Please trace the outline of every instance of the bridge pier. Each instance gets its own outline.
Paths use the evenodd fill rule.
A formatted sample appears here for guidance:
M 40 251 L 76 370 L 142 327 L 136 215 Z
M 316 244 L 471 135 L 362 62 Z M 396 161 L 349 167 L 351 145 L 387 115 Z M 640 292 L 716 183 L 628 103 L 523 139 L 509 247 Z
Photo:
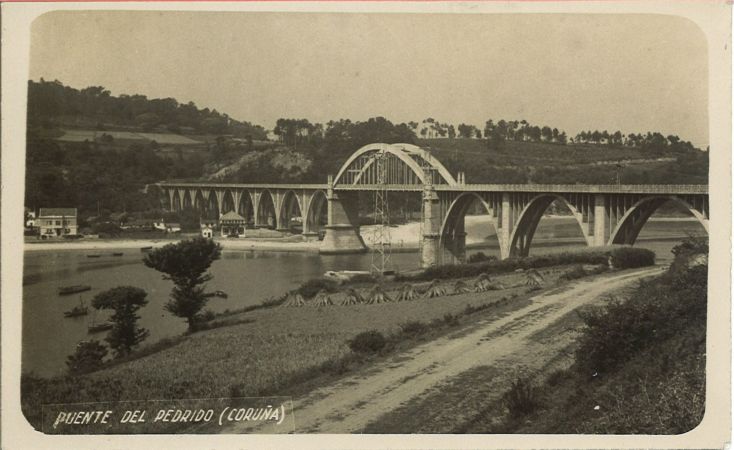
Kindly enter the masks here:
M 327 193 L 328 220 L 325 230 L 325 236 L 319 249 L 320 254 L 358 253 L 367 251 L 367 248 L 359 232 L 359 200 L 357 192 L 335 192 L 330 181 Z
M 421 267 L 426 268 L 436 266 L 440 258 L 440 238 L 441 218 L 439 198 L 432 184 L 426 184 L 423 189 L 422 200 L 423 215 L 421 242 L 420 240 L 421 262 Z

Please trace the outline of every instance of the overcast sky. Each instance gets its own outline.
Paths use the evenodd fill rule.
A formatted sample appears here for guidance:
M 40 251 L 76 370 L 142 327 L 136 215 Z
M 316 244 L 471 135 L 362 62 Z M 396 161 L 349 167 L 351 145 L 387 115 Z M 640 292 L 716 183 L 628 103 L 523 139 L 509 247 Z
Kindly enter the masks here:
M 315 123 L 342 118 L 361 120 L 382 115 L 395 122 L 420 121 L 428 117 L 454 124 L 469 123 L 482 127 L 487 118 L 527 120 L 538 125 L 557 127 L 572 135 L 583 129 L 673 133 L 704 148 L 708 143 L 707 85 L 707 49 L 704 34 L 691 22 L 670 16 L 580 15 L 335 14 L 253 13 L 52 12 L 37 19 L 33 27 L 30 79 L 57 79 L 76 88 L 102 84 L 115 95 L 140 93 L 150 98 L 173 97 L 182 102 L 190 101 L 272 129 L 277 118 L 307 118 Z

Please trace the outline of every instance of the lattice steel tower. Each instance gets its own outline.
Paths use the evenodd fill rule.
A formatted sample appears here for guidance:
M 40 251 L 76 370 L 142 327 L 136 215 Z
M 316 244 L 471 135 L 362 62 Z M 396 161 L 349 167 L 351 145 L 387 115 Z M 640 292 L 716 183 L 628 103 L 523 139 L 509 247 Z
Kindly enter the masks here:
M 374 203 L 374 219 L 375 225 L 373 231 L 371 272 L 376 275 L 383 275 L 389 263 L 391 252 L 391 248 L 389 224 L 389 209 L 387 183 L 387 172 L 389 153 L 381 152 L 375 153 L 373 164 L 375 166 L 377 186 L 375 190 Z

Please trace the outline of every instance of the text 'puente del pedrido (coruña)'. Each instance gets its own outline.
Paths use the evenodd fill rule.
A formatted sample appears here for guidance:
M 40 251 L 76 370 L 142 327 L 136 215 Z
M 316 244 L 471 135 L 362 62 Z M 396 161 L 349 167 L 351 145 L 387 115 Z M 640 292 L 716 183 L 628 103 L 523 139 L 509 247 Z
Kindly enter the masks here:
M 466 236 L 464 220 L 470 206 L 477 200 L 484 206 L 497 232 L 501 257 L 527 256 L 534 233 L 546 209 L 556 200 L 563 202 L 570 210 L 578 223 L 588 246 L 601 246 L 634 243 L 642 227 L 659 206 L 671 200 L 685 206 L 708 232 L 709 210 L 708 185 L 614 185 L 466 184 L 463 173 L 452 176 L 446 168 L 426 150 L 411 144 L 389 144 L 377 143 L 364 146 L 351 155 L 335 176 L 329 175 L 327 184 L 265 184 L 197 182 L 193 183 L 162 182 L 157 184 L 162 194 L 162 202 L 171 211 L 192 208 L 209 211 L 217 215 L 233 211 L 251 219 L 256 226 L 286 228 L 292 218 L 300 216 L 304 238 L 308 239 L 318 235 L 323 207 L 327 207 L 327 221 L 320 253 L 352 253 L 366 250 L 359 226 L 359 191 L 397 191 L 422 193 L 422 203 L 420 247 L 422 266 L 428 267 L 441 263 L 465 261 L 466 252 Z

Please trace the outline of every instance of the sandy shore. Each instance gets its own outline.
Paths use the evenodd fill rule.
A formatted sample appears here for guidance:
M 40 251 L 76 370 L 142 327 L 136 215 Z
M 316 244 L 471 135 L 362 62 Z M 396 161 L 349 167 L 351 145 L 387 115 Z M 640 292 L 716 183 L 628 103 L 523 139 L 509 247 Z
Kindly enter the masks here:
M 37 242 L 24 244 L 24 251 L 45 251 L 68 250 L 103 250 L 126 249 L 139 249 L 143 247 L 149 247 L 158 248 L 170 243 L 174 243 L 180 241 L 175 239 L 163 239 L 159 240 L 141 239 L 136 240 L 128 239 L 90 240 L 63 242 Z M 234 250 L 291 251 L 295 252 L 318 251 L 320 242 L 303 242 L 285 241 L 281 242 L 270 240 L 244 239 L 217 239 L 225 251 Z

